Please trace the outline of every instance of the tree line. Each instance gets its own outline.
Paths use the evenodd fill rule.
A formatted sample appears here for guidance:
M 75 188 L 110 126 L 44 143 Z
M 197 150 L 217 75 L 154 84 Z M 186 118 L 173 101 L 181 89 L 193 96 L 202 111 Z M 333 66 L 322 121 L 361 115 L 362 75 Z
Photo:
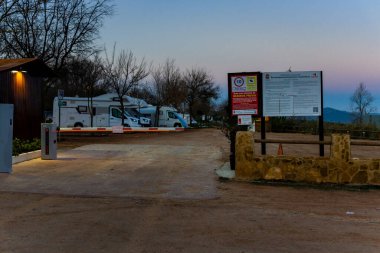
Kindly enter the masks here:
M 64 73 L 60 78 L 55 80 L 57 88 L 65 90 L 65 96 L 77 96 L 89 98 L 89 108 L 92 108 L 92 97 L 109 92 L 115 93 L 118 98 L 123 118 L 124 112 L 124 108 L 125 96 L 130 96 L 145 100 L 148 103 L 156 106 L 156 121 L 158 124 L 159 110 L 162 106 L 170 106 L 176 109 L 182 113 L 190 113 L 190 123 L 193 117 L 197 118 L 203 115 L 210 115 L 214 105 L 214 100 L 218 98 L 219 94 L 219 87 L 214 84 L 212 75 L 204 69 L 196 67 L 182 71 L 175 63 L 175 59 L 167 59 L 162 63 L 156 66 L 147 62 L 144 58 L 138 59 L 131 50 L 122 50 L 117 55 L 114 49 L 111 55 L 108 55 L 106 49 L 104 59 L 97 55 L 85 58 L 80 56 L 70 59 L 66 65 Z M 49 89 L 54 93 L 50 94 L 55 97 L 56 89 Z M 89 110 L 90 115 L 93 112 Z
M 0 56 L 6 58 L 29 58 L 36 57 L 43 60 L 58 76 L 44 81 L 44 110 L 52 108 L 52 99 L 57 93 L 57 89 L 63 89 L 66 96 L 81 96 L 90 98 L 108 92 L 115 92 L 119 98 L 121 109 L 124 109 L 122 96 L 129 95 L 143 99 L 159 108 L 165 105 L 171 106 L 184 113 L 187 112 L 192 117 L 209 113 L 213 105 L 213 100 L 219 96 L 219 89 L 214 83 L 212 75 L 206 69 L 194 67 L 181 72 L 174 59 L 168 59 L 155 67 L 144 58 L 139 59 L 129 50 L 122 50 L 117 54 L 114 46 L 113 51 L 109 56 L 106 50 L 99 47 L 95 42 L 105 19 L 113 14 L 114 8 L 111 0 L 51 0 L 0 0 Z
M 114 49 L 111 57 L 106 52 L 105 61 L 96 63 L 102 65 L 103 73 L 98 83 L 93 83 L 94 86 L 117 94 L 120 102 L 122 113 L 124 108 L 123 97 L 129 95 L 138 98 L 143 99 L 147 102 L 156 106 L 156 124 L 158 124 L 159 114 L 159 109 L 163 106 L 171 106 L 183 113 L 189 113 L 191 123 L 193 117 L 210 114 L 213 104 L 214 99 L 218 98 L 219 94 L 219 87 L 215 86 L 212 75 L 203 68 L 192 68 L 182 72 L 175 63 L 175 59 L 166 59 L 166 61 L 156 66 L 147 63 L 144 58 L 138 60 L 132 51 L 122 50 L 117 56 Z
M 203 114 L 207 114 L 213 107 L 212 100 L 218 97 L 219 89 L 214 85 L 212 75 L 204 69 L 195 67 L 184 71 L 180 70 L 173 59 L 168 59 L 155 67 L 144 59 L 138 59 L 131 51 L 123 50 L 116 56 L 115 48 L 110 56 L 100 57 L 100 53 L 105 50 L 95 43 L 105 19 L 113 14 L 114 8 L 111 0 L 0 0 L 0 57 L 7 58 L 25 58 L 36 57 L 42 60 L 57 74 L 57 78 L 51 78 L 44 81 L 44 109 L 50 110 L 52 106 L 52 99 L 57 93 L 57 89 L 64 89 L 67 96 L 81 96 L 92 97 L 107 92 L 115 92 L 120 96 L 129 95 L 141 98 L 158 107 L 165 105 L 173 106 L 182 112 L 187 112 L 193 117 Z M 362 82 L 350 98 L 351 110 L 355 118 L 355 122 L 360 125 L 364 124 L 366 116 L 377 109 L 372 106 L 374 98 Z
M 376 112 L 377 108 L 373 106 L 374 98 L 372 94 L 367 88 L 364 83 L 360 83 L 353 93 L 350 98 L 350 106 L 352 114 L 354 118 L 353 123 L 360 125 L 358 126 L 362 126 L 366 123 L 370 124 L 373 122 L 365 122 L 366 117 L 367 117 L 372 113 Z

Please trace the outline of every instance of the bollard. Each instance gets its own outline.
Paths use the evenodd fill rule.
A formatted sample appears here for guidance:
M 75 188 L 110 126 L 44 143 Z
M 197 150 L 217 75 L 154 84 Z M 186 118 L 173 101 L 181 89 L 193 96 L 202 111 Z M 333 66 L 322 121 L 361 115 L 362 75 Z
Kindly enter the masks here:
M 42 123 L 41 126 L 41 159 L 44 160 L 53 160 L 57 159 L 57 128 L 55 124 L 49 123 Z

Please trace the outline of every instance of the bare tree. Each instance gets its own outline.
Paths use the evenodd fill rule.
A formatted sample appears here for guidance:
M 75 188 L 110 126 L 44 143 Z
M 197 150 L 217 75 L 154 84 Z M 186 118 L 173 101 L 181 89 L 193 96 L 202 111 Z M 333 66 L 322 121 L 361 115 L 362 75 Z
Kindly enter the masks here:
M 129 93 L 132 97 L 144 100 L 147 103 L 154 104 L 155 102 L 155 98 L 152 92 L 151 82 L 146 81 L 143 83 L 139 84 L 139 85 L 134 87 Z M 146 104 L 141 101 L 140 102 L 141 105 Z
M 63 69 L 65 74 L 66 75 L 62 75 L 58 85 L 62 90 L 63 88 L 68 96 L 74 96 L 87 97 L 88 101 L 88 113 L 90 117 L 91 126 L 93 126 L 93 118 L 94 114 L 93 103 L 93 98 L 94 96 L 102 94 L 106 92 L 105 88 L 100 84 L 103 79 L 103 65 L 101 60 L 98 55 L 96 55 L 90 58 L 79 57 L 81 56 L 71 58 Z
M 155 125 L 158 126 L 159 122 L 159 114 L 160 108 L 164 105 L 169 105 L 178 108 L 181 103 L 185 97 L 185 91 L 183 83 L 181 76 L 180 70 L 175 64 L 175 60 L 171 59 L 167 59 L 164 64 L 160 65 L 156 68 L 152 69 L 151 73 L 153 80 L 150 90 L 153 98 L 153 102 L 156 106 Z
M 103 67 L 103 63 L 101 59 L 98 55 L 95 55 L 91 57 L 84 57 L 78 56 L 70 58 L 65 66 L 62 70 L 62 74 L 59 81 L 57 83 L 57 87 L 64 89 L 67 96 L 78 96 L 80 97 L 91 96 L 105 93 L 105 89 L 101 86 Z
M 14 10 L 13 11 L 13 6 L 19 1 L 15 0 L 0 0 L 0 24 L 3 23 L 3 19 L 4 20 L 9 16 L 13 14 Z M 6 28 L 0 25 L 0 32 L 5 32 L 6 30 Z
M 0 24 L 0 55 L 7 57 L 37 57 L 41 59 L 54 70 L 59 70 L 64 66 L 68 59 L 74 55 L 89 55 L 98 49 L 94 45 L 94 41 L 97 37 L 105 17 L 112 14 L 113 6 L 110 4 L 111 0 L 73 0 L 69 1 L 65 0 L 27 0 L 9 1 L 3 0 L 3 6 L 8 6 L 8 10 L 5 11 L 6 15 L 1 13 L 2 17 Z
M 149 75 L 146 62 L 144 58 L 140 61 L 133 55 L 132 51 L 126 51 L 122 50 L 116 59 L 115 54 L 115 47 L 114 47 L 112 56 L 113 57 L 109 58 L 106 52 L 106 61 L 104 69 L 104 83 L 108 89 L 116 93 L 120 102 L 120 107 L 122 115 L 122 122 L 123 126 L 125 117 L 124 114 L 125 110 L 124 105 L 125 96 L 130 92 L 144 79 Z
M 166 96 L 165 91 L 165 80 L 163 72 L 163 66 L 159 65 L 159 66 L 151 70 L 151 75 L 153 80 L 152 84 L 149 89 L 153 99 L 153 104 L 157 105 L 156 106 L 156 109 L 154 121 L 154 126 L 159 126 L 159 118 L 160 120 L 159 114 L 160 108 L 164 105 L 164 101 Z
M 374 99 L 371 93 L 370 92 L 363 83 L 360 83 L 350 98 L 350 104 L 351 110 L 355 118 L 355 121 L 361 126 L 364 122 L 364 117 L 370 113 L 375 111 L 376 108 L 372 106 Z
M 165 84 L 164 89 L 165 91 L 164 104 L 169 105 L 177 109 L 178 109 L 185 99 L 186 97 L 186 87 L 183 80 L 180 70 L 175 64 L 175 59 L 167 59 L 164 64 L 162 70 L 163 70 L 164 84 Z
M 184 76 L 184 82 L 186 86 L 187 90 L 187 94 L 186 101 L 188 106 L 190 117 L 190 125 L 192 124 L 192 120 L 195 114 L 195 107 L 201 106 L 201 104 L 205 105 L 209 105 L 212 99 L 218 98 L 219 88 L 214 85 L 212 76 L 203 69 L 195 68 L 190 70 L 187 70 Z

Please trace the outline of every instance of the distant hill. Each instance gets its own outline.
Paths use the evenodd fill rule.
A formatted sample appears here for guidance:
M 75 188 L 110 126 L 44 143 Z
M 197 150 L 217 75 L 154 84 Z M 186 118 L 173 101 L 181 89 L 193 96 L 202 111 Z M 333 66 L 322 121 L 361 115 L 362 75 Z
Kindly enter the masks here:
M 353 119 L 354 119 L 351 113 L 346 111 L 343 111 L 328 107 L 324 108 L 324 121 L 326 122 L 341 123 L 352 123 Z M 376 124 L 378 126 L 380 126 L 380 114 L 378 113 L 374 113 L 367 116 L 364 119 L 365 122 L 372 122 Z
M 346 111 L 343 111 L 328 107 L 325 107 L 323 113 L 324 111 L 324 120 L 325 122 L 342 123 L 350 123 L 353 121 L 353 117 L 351 113 Z

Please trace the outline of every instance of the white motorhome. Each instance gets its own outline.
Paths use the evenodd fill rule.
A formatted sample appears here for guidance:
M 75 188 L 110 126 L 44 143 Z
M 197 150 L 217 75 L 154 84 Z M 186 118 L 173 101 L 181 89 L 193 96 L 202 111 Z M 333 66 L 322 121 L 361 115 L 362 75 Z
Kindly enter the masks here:
M 161 127 L 188 127 L 185 120 L 178 114 L 176 109 L 171 107 L 163 106 L 161 108 L 160 106 L 159 118 L 159 122 L 158 126 Z M 140 113 L 146 117 L 150 118 L 152 122 L 152 125 L 156 125 L 155 122 L 156 108 L 158 107 L 154 106 L 149 106 L 147 107 L 141 108 L 139 109 Z
M 184 118 L 184 119 L 188 125 L 190 125 L 190 114 L 183 113 L 183 114 L 180 115 Z M 193 118 L 191 121 L 192 121 L 191 124 L 197 124 L 198 122 Z
M 65 97 L 60 100 L 55 96 L 53 103 L 53 122 L 61 127 L 91 127 L 90 103 L 88 98 L 72 97 Z M 108 127 L 122 124 L 120 104 L 115 94 L 106 94 L 92 99 L 92 110 L 93 114 L 92 127 Z M 150 119 L 144 118 L 139 119 L 132 116 L 125 109 L 124 120 L 124 126 L 135 127 L 141 127 L 140 120 L 145 125 L 150 125 Z M 137 107 L 136 102 L 133 98 L 125 96 L 124 101 L 125 108 L 133 108 Z
M 143 126 L 143 127 L 147 127 L 151 126 L 151 119 L 143 116 L 138 110 L 142 107 L 152 106 L 145 101 L 141 99 L 128 96 L 124 96 L 125 114 L 129 117 L 137 118 L 139 120 L 139 124 Z M 112 106 L 116 100 L 119 107 L 120 106 L 119 99 L 116 93 L 109 93 L 94 97 L 94 99 L 99 100 L 113 101 L 112 102 Z

